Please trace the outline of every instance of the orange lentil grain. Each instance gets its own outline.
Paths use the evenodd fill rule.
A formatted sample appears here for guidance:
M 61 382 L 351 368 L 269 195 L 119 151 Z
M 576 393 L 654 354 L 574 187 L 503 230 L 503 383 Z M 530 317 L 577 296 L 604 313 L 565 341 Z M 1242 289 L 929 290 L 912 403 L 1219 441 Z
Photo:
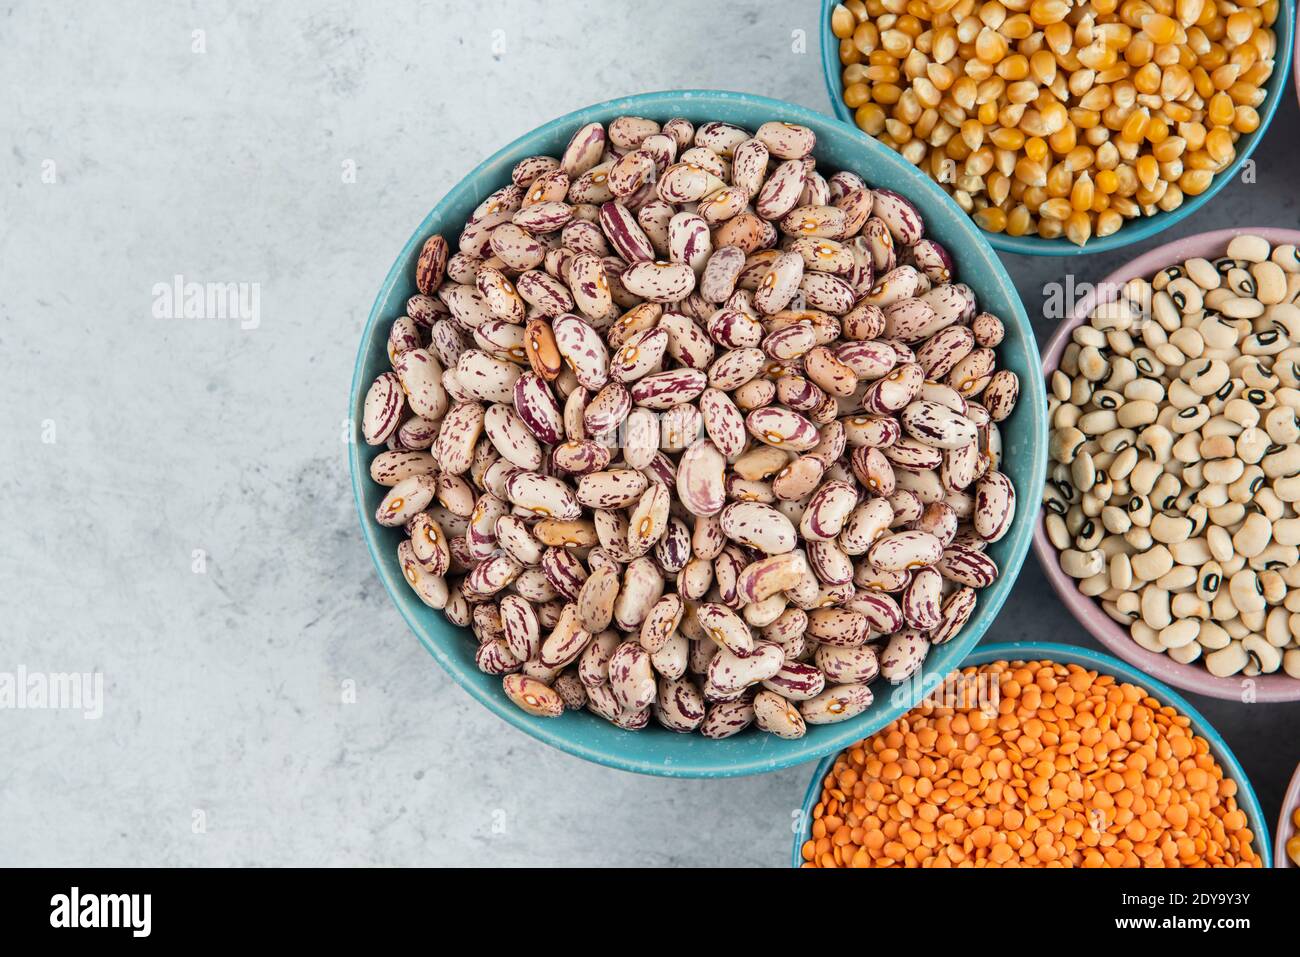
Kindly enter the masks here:
M 966 682 L 983 676 L 1000 694 L 996 708 L 942 707 L 927 702 L 839 756 L 814 809 L 811 838 L 800 847 L 804 866 L 903 867 L 1036 866 L 1065 867 L 1261 866 L 1247 817 L 1236 803 L 1237 786 L 1216 762 L 1206 741 L 1192 733 L 1189 719 L 1149 696 L 1144 689 L 1083 668 L 1048 661 L 1000 662 L 961 670 Z

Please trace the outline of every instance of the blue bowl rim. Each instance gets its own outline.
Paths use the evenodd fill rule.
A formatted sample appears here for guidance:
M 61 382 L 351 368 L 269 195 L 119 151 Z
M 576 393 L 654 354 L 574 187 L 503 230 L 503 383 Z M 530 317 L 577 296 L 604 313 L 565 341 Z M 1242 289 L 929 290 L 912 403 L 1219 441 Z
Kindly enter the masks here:
M 1129 221 L 1109 237 L 1090 239 L 1082 248 L 1063 238 L 1048 240 L 1035 236 L 1012 237 L 1004 233 L 983 232 L 991 245 L 999 251 L 1034 256 L 1072 256 L 1107 252 L 1147 240 L 1184 220 L 1206 204 L 1238 174 L 1268 130 L 1284 94 L 1290 96 L 1293 88 L 1287 80 L 1293 59 L 1294 3 L 1280 0 L 1278 18 L 1274 25 L 1278 48 L 1273 75 L 1269 79 L 1268 94 L 1259 111 L 1260 125 L 1256 131 L 1241 138 L 1245 143 L 1230 166 L 1214 176 L 1209 188 L 1198 196 L 1190 198 L 1173 211 Z M 840 96 L 839 40 L 831 32 L 830 15 L 839 0 L 822 0 L 820 34 L 824 85 L 835 117 L 857 129 L 852 114 Z
M 827 124 L 835 121 L 824 113 L 773 98 L 731 91 L 697 89 L 657 91 L 610 99 L 575 110 L 520 135 L 466 174 L 434 204 L 401 250 L 380 287 L 360 337 L 349 397 L 348 420 L 353 424 L 348 449 L 349 472 L 362 535 L 381 583 L 413 634 L 453 681 L 483 706 L 515 728 L 559 750 L 603 766 L 655 776 L 687 778 L 736 777 L 777 771 L 836 753 L 863 735 L 854 719 L 837 726 L 823 726 L 778 758 L 754 757 L 720 766 L 665 765 L 627 757 L 583 744 L 553 726 L 549 719 L 531 719 L 499 694 L 486 694 L 462 674 L 461 665 L 428 639 L 399 596 L 409 589 L 387 570 L 379 555 L 378 532 L 364 503 L 365 484 L 370 479 L 360 460 L 359 413 L 364 393 L 370 383 L 362 378 L 376 324 L 389 320 L 382 316 L 383 305 L 394 285 L 401 279 L 406 263 L 432 230 L 433 222 L 444 206 L 475 190 L 483 176 L 504 176 L 518 157 L 512 158 L 527 141 L 557 127 L 581 125 L 600 115 L 634 112 L 643 106 L 662 111 L 665 98 L 737 102 L 766 109 L 800 123 Z M 969 223 L 975 242 L 963 255 L 976 259 L 963 267 L 990 271 L 1015 308 L 1009 320 L 1018 325 L 1030 352 L 1030 380 L 1021 383 L 1021 402 L 1030 402 L 1028 446 L 1033 458 L 1028 473 L 1029 491 L 1007 537 L 1009 556 L 997 581 L 1008 583 L 983 605 L 982 628 L 961 634 L 950 644 L 973 648 L 996 617 L 1018 577 L 1032 545 L 1034 513 L 1026 507 L 1040 500 L 1046 473 L 1047 419 L 1045 387 L 1033 371 L 1041 367 L 1041 354 L 1026 311 L 1013 281 L 977 226 Z M 883 162 L 901 162 L 917 190 L 929 190 L 936 201 L 947 203 L 959 217 L 965 217 L 942 189 L 891 151 L 852 126 L 839 131 L 856 138 L 868 153 L 877 151 Z
M 1272 868 L 1272 842 L 1269 827 L 1250 780 L 1227 743 L 1210 722 L 1183 697 L 1168 686 L 1115 657 L 1086 647 L 1047 642 L 1007 642 L 978 647 L 963 662 L 962 667 L 986 664 L 996 660 L 1033 660 L 1048 659 L 1077 664 L 1110 674 L 1142 687 L 1164 704 L 1173 706 L 1189 718 L 1196 733 L 1206 738 L 1220 763 L 1238 784 L 1237 801 L 1250 819 L 1261 860 L 1261 868 Z M 830 754 L 819 763 L 806 792 L 800 815 L 800 828 L 795 838 L 791 866 L 798 869 L 803 863 L 801 849 L 811 829 L 812 813 L 820 796 L 823 781 L 840 754 Z

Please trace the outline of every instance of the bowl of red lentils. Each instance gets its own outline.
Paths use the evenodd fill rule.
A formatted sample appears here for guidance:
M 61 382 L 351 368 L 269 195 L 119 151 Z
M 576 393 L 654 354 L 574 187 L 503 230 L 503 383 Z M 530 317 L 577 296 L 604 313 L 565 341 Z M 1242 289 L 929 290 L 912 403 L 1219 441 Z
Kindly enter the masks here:
M 897 151 L 938 183 L 986 232 L 994 248 L 1033 256 L 1102 252 L 1147 239 L 1188 217 L 1239 174 L 1266 131 L 1284 91 L 1293 51 L 1294 5 L 1277 0 L 990 0 L 823 0 L 822 52 L 825 81 L 835 114 Z
M 982 646 L 951 676 L 929 675 L 922 703 L 878 732 L 820 763 L 807 793 L 791 859 L 794 867 L 1269 867 L 1271 858 L 1268 828 L 1251 785 L 1225 741 L 1184 698 L 1117 659 L 1083 648 L 1049 643 L 1011 643 Z
M 1298 766 L 1283 800 L 1277 828 L 1276 844 L 1274 850 L 1275 866 L 1281 868 L 1300 868 L 1300 766 Z

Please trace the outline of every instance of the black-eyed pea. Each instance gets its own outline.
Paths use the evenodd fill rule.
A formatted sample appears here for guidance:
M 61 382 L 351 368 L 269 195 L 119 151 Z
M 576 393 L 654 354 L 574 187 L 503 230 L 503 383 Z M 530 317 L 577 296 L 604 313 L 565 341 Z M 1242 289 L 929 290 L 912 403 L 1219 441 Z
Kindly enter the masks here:
M 1228 592 L 1233 606 L 1240 613 L 1259 612 L 1264 610 L 1265 604 L 1262 585 L 1256 571 L 1244 567 L 1230 576 Z

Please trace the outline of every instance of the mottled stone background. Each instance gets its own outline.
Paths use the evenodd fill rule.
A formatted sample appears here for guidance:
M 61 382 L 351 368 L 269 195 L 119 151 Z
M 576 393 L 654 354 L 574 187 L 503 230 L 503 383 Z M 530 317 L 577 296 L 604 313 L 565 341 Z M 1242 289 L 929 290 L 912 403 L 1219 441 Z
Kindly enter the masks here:
M 106 713 L 96 722 L 62 711 L 0 711 L 0 862 L 16 865 L 287 864 L 781 865 L 788 861 L 791 819 L 813 767 L 732 781 L 666 781 L 610 771 L 548 749 L 491 716 L 453 685 L 415 641 L 380 588 L 359 536 L 346 470 L 343 418 L 358 336 L 378 285 L 410 232 L 436 200 L 487 153 L 551 117 L 611 96 L 675 87 L 739 88 L 827 110 L 819 63 L 816 2 L 535 2 L 78 4 L 65 2 L 6 4 L 0 16 L 0 87 L 8 91 L 0 165 L 0 340 L 5 387 L 0 394 L 0 670 L 103 671 Z M 1161 239 L 1226 225 L 1296 225 L 1297 107 L 1290 94 L 1258 155 L 1258 183 L 1229 185 L 1207 209 Z M 1251 773 L 1271 822 L 1297 759 L 1300 706 L 1252 706 L 1197 699 Z M 260 325 L 153 317 L 154 287 L 180 274 L 191 280 L 260 283 Z M 1055 600 L 1032 559 L 988 639 L 1050 639 L 1092 643 Z M 1080 280 L 1096 279 L 1141 249 L 1075 260 L 1007 258 L 1031 314 L 1041 311 L 1044 285 L 1075 269 Z M 341 704 L 346 681 L 357 703 Z

